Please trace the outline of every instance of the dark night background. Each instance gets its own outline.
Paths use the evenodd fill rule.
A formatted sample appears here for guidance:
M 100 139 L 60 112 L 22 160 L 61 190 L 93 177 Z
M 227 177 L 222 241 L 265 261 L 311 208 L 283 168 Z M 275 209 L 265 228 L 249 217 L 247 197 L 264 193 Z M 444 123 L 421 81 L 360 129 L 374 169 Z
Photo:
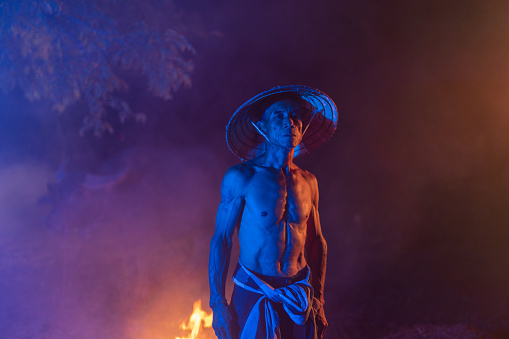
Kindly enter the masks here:
M 114 135 L 80 137 L 78 133 L 82 119 L 79 106 L 58 116 L 44 100 L 28 102 L 19 88 L 0 94 L 0 338 L 171 338 L 186 334 L 177 327 L 190 314 L 194 300 L 208 301 L 207 272 L 208 243 L 213 231 L 221 178 L 228 167 L 240 161 L 226 148 L 225 127 L 231 115 L 243 102 L 262 91 L 278 85 L 301 84 L 320 89 L 333 98 L 339 109 L 338 129 L 326 145 L 295 162 L 317 175 L 320 191 L 320 210 L 323 232 L 329 247 L 325 308 L 330 326 L 325 338 L 509 338 L 509 157 L 509 1 L 313 1 L 309 0 L 243 1 L 224 0 L 211 2 L 193 0 L 176 2 L 190 24 L 200 28 L 187 37 L 196 50 L 192 89 L 178 89 L 173 100 L 166 102 L 147 93 L 144 78 L 129 73 L 129 91 L 125 94 L 134 109 L 147 113 L 147 123 L 118 125 Z M 66 153 L 83 154 L 84 170 L 111 173 L 111 168 L 122 167 L 124 153 L 136 159 L 134 174 L 117 186 L 73 194 L 57 213 L 59 229 L 50 231 L 44 225 L 52 205 L 39 202 Z

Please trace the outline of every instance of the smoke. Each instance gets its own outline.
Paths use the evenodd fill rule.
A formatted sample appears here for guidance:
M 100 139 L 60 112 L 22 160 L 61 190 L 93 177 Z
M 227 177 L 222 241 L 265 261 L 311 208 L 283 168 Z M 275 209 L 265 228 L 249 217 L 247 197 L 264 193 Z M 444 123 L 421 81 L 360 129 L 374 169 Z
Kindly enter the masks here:
M 48 207 L 38 206 L 37 201 L 44 193 L 49 171 L 35 164 L 10 166 L 2 169 L 0 179 L 2 187 L 1 235 L 2 307 L 2 337 L 9 338 L 35 335 L 39 338 L 149 338 L 181 335 L 178 326 L 187 316 L 194 300 L 208 298 L 206 272 L 209 240 L 212 232 L 220 173 L 214 157 L 199 149 L 157 150 L 142 148 L 127 153 L 135 163 L 144 156 L 146 162 L 143 167 L 134 169 L 127 180 L 113 187 L 91 190 L 85 189 L 58 202 L 59 208 L 52 210 L 53 222 L 62 226 L 51 232 L 44 228 L 44 215 L 50 212 Z
M 46 192 L 45 184 L 56 170 L 62 150 L 55 139 L 55 119 L 43 114 L 28 115 L 34 107 L 17 97 L 1 99 L 10 118 L 2 112 L 0 191 L 0 337 L 76 338 L 171 338 L 197 298 L 207 301 L 206 264 L 222 173 L 237 161 L 224 142 L 224 129 L 232 113 L 247 99 L 276 85 L 301 84 L 318 88 L 333 97 L 339 109 L 339 128 L 328 144 L 296 162 L 317 176 L 320 189 L 320 216 L 329 251 L 325 309 L 330 322 L 329 337 L 366 338 L 408 331 L 419 324 L 438 332 L 440 325 L 463 330 L 466 324 L 488 332 L 506 334 L 509 262 L 507 258 L 509 183 L 507 99 L 509 72 L 507 61 L 508 8 L 505 3 L 465 1 L 346 2 L 278 1 L 234 2 L 225 0 L 209 6 L 191 0 L 182 5 L 185 11 L 201 17 L 204 29 L 216 33 L 191 40 L 197 51 L 192 89 L 179 91 L 171 103 L 164 103 L 144 94 L 137 78 L 130 86 L 133 110 L 152 113 L 145 125 L 128 124 L 117 128 L 119 133 L 87 144 L 98 152 L 87 170 L 98 169 L 122 149 L 150 148 L 149 165 L 118 187 L 77 193 L 58 214 L 62 229 L 52 233 L 44 229 L 44 216 L 51 212 L 51 205 L 39 205 L 35 202 Z M 73 131 L 64 129 L 65 148 L 80 154 L 82 140 L 66 139 Z

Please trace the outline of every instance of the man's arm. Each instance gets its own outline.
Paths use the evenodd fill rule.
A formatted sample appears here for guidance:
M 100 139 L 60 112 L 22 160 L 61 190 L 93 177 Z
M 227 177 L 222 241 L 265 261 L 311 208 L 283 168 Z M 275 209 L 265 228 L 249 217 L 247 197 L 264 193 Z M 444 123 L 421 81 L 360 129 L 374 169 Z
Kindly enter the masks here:
M 217 336 L 220 338 L 231 338 L 231 317 L 228 312 L 225 294 L 225 288 L 227 273 L 229 265 L 232 246 L 232 238 L 234 231 L 240 220 L 244 204 L 244 197 L 243 192 L 246 182 L 246 176 L 241 166 L 236 166 L 229 169 L 223 179 L 221 190 L 221 201 L 218 208 L 216 219 L 215 231 L 210 244 L 209 267 L 210 305 L 214 313 L 214 317 L 213 326 Z
M 314 292 L 314 297 L 320 302 L 315 305 L 317 328 L 318 326 L 318 334 L 320 338 L 328 325 L 323 311 L 324 297 L 324 286 L 326 270 L 327 248 L 326 242 L 322 234 L 318 210 L 318 202 L 319 198 L 317 181 L 315 177 L 311 175 L 309 181 L 311 189 L 313 205 L 311 211 L 308 221 L 307 227 L 306 250 L 305 248 L 306 260 L 310 268 L 312 280 L 311 282 Z

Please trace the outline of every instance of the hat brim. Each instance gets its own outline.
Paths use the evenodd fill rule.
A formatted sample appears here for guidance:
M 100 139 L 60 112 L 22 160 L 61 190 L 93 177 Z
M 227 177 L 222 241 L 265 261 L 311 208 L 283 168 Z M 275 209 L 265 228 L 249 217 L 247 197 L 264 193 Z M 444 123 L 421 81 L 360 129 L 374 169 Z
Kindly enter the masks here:
M 314 116 L 310 121 L 306 131 L 300 144 L 295 147 L 294 152 L 294 157 L 303 155 L 323 145 L 333 134 L 337 126 L 337 107 L 330 97 L 318 90 L 306 86 L 294 85 L 292 86 L 285 86 L 275 87 L 256 96 L 247 101 L 234 113 L 229 122 L 226 129 L 226 137 L 228 146 L 233 153 L 243 160 L 250 160 L 264 153 L 265 151 L 265 138 L 259 134 L 251 122 L 254 116 L 260 118 L 264 112 L 260 112 L 256 111 L 264 101 L 270 100 L 273 96 L 285 93 L 298 93 L 308 106 L 305 108 L 311 112 L 315 112 Z

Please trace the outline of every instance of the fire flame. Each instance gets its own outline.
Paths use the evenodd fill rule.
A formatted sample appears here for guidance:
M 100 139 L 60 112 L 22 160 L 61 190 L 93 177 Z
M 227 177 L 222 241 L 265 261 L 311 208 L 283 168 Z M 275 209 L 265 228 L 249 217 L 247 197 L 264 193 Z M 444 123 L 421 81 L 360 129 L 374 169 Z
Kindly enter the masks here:
M 198 338 L 198 335 L 203 321 L 203 327 L 208 328 L 212 327 L 213 313 L 208 314 L 201 309 L 201 299 L 194 303 L 193 309 L 193 313 L 191 315 L 188 323 L 182 322 L 179 329 L 186 330 L 191 330 L 190 336 L 186 337 L 176 337 L 176 339 L 194 339 Z

